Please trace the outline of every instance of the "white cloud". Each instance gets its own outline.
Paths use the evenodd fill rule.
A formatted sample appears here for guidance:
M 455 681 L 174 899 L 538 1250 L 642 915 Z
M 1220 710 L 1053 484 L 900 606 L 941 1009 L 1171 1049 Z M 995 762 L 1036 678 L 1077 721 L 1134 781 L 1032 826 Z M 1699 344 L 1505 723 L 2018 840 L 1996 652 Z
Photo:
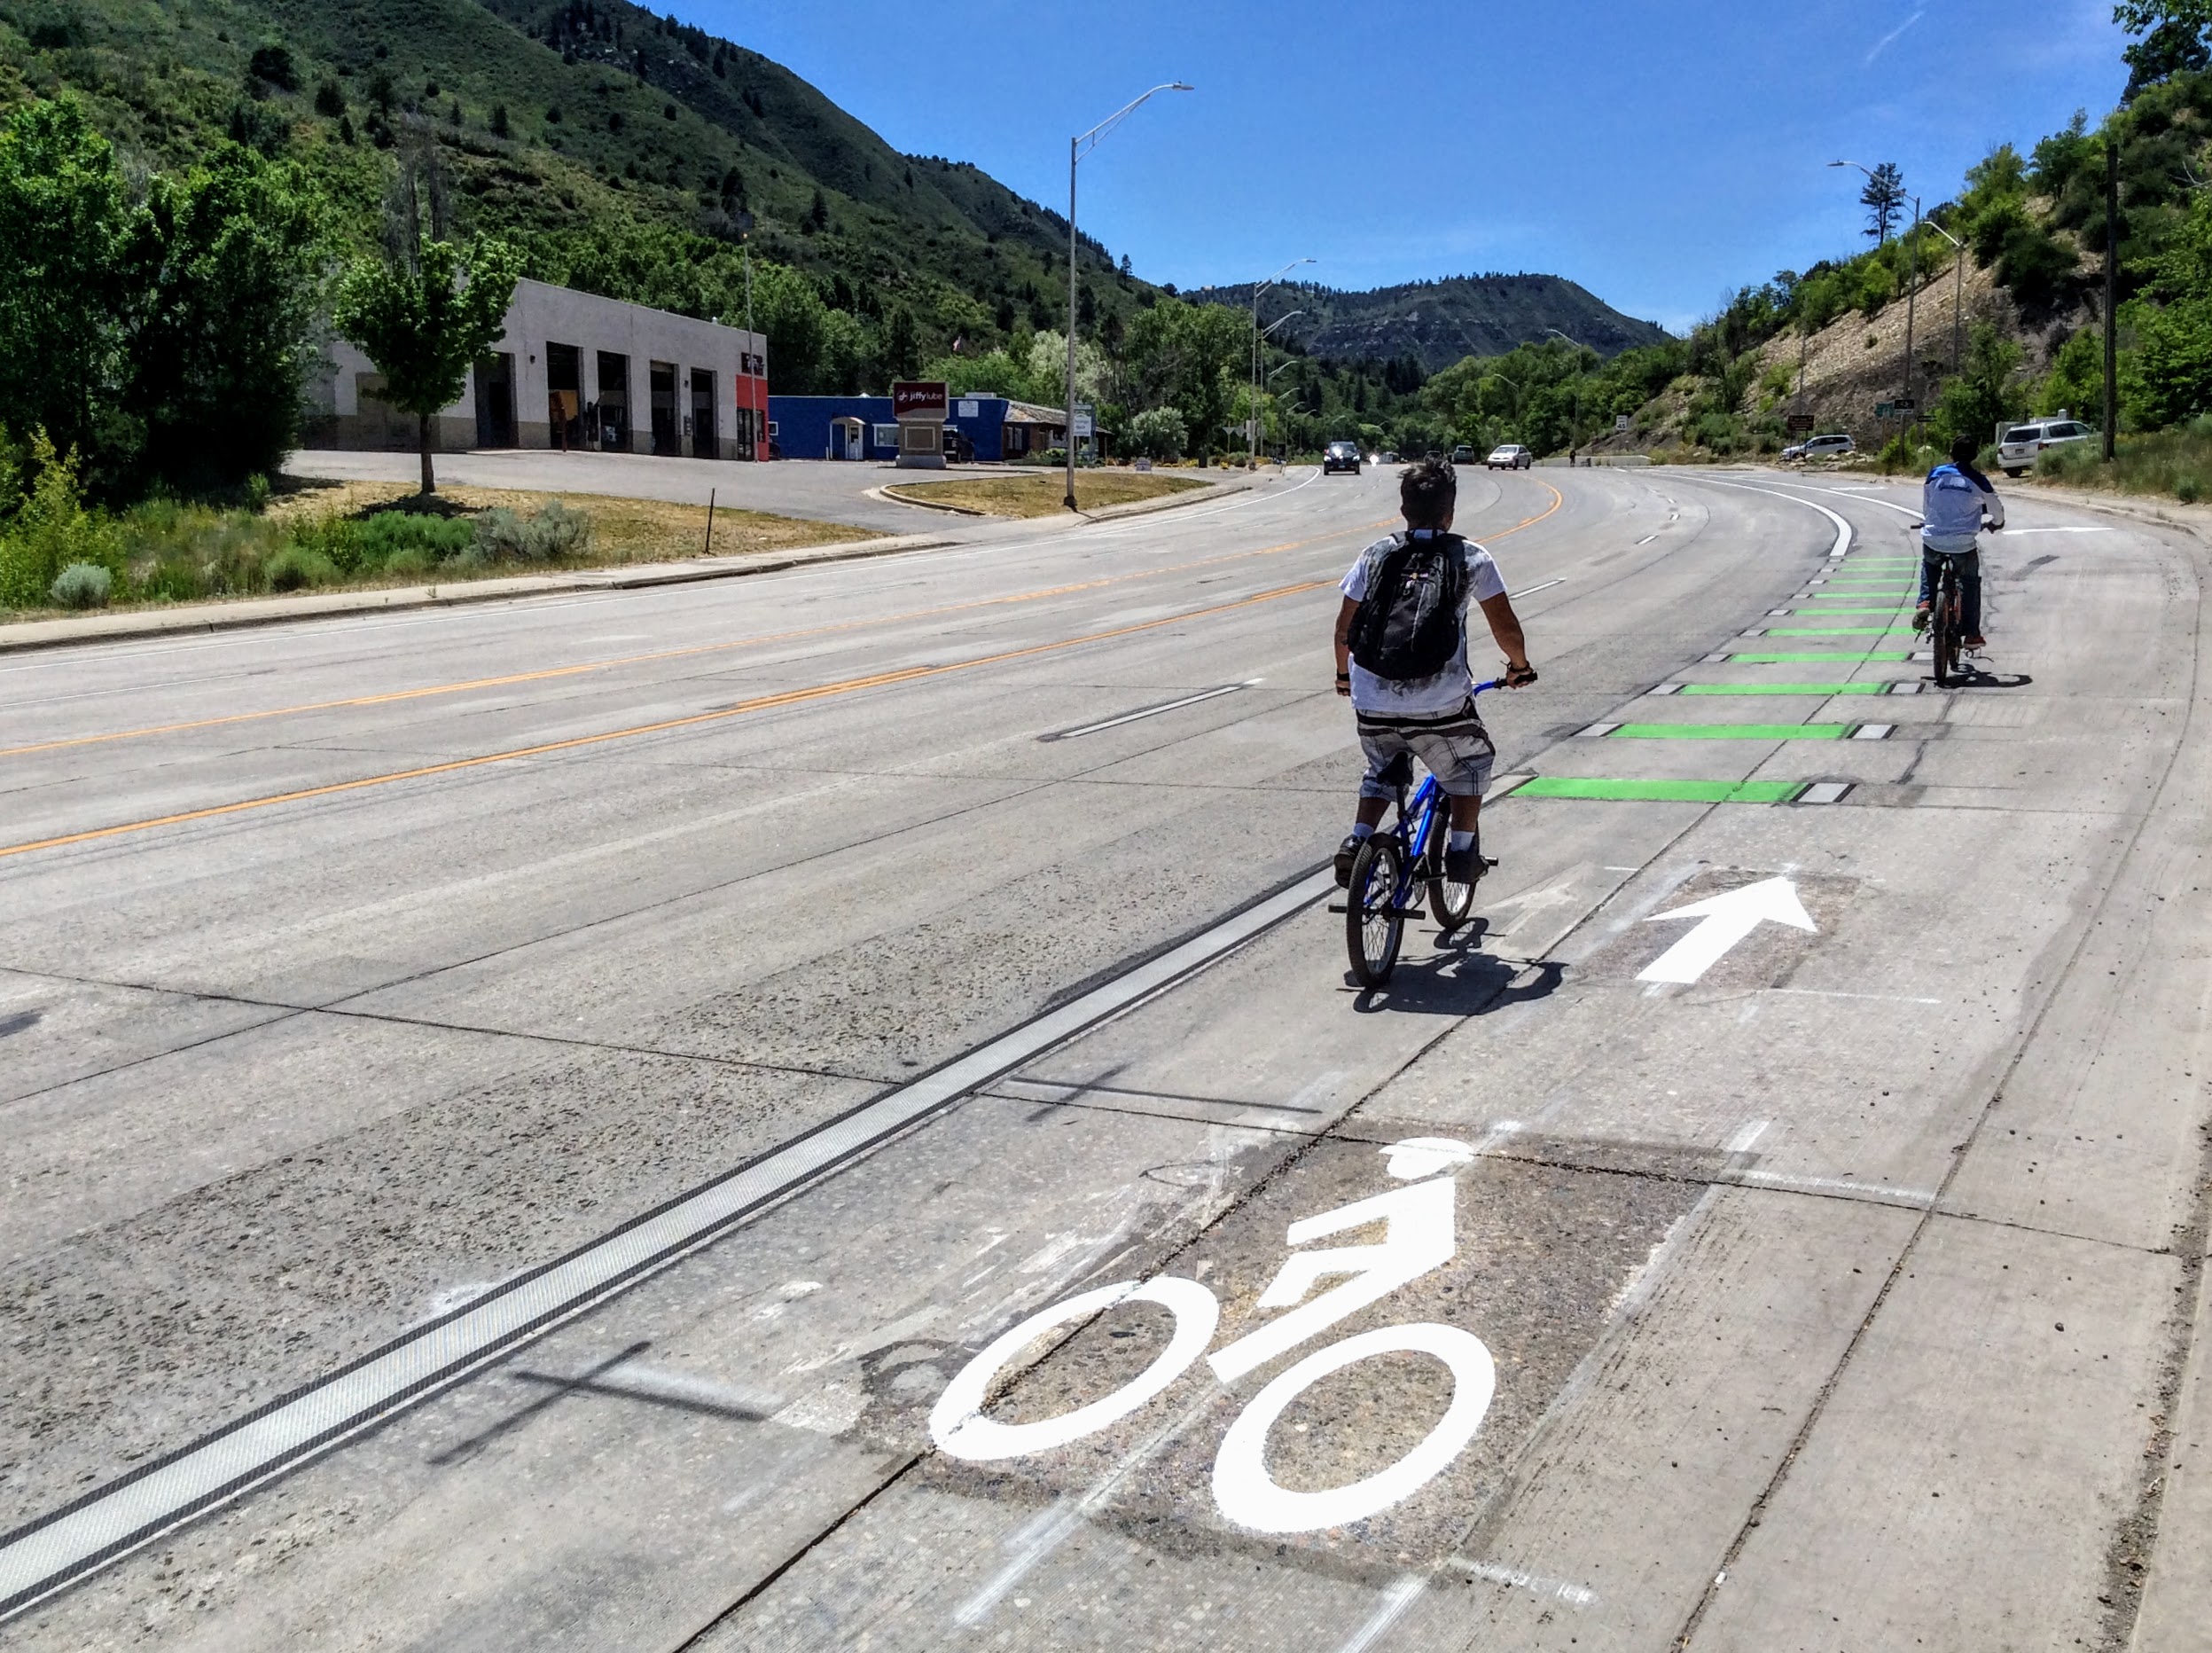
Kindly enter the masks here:
M 1924 8 L 1914 12 L 1896 27 L 1880 38 L 1867 54 L 1864 62 L 1869 66 L 1872 65 L 1883 53 L 1891 45 L 1927 14 Z

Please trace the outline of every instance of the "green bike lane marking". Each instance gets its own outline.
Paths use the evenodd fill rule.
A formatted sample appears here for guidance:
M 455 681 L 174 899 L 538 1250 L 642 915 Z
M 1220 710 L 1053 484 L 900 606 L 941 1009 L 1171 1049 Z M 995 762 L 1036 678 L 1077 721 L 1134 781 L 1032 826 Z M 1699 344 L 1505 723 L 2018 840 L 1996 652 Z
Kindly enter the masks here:
M 1760 635 L 1793 637 L 1797 636 L 1871 636 L 1912 635 L 1909 629 L 1892 626 L 1771 626 L 1760 629 Z
M 1886 615 L 1893 617 L 1903 611 L 1901 604 L 1893 604 L 1880 607 L 1832 607 L 1822 609 L 1796 608 L 1786 611 L 1792 615 L 1825 619 L 1838 616 Z
M 1797 696 L 1878 695 L 1888 693 L 1889 685 L 1879 682 L 1840 683 L 1717 684 L 1683 684 L 1667 692 L 1692 696 Z
M 1503 795 L 1517 797 L 1634 802 L 1644 801 L 1710 803 L 1737 803 L 1770 804 L 1792 802 L 1811 783 L 1797 781 L 1640 780 L 1538 776 L 1523 782 Z
M 1606 730 L 1605 739 L 1736 740 L 1773 741 L 1798 740 L 1838 740 L 1846 739 L 1856 725 L 1842 723 L 1775 724 L 1736 723 L 1623 723 Z
M 1731 662 L 1754 664 L 1825 663 L 1841 666 L 1875 662 L 1905 662 L 1912 659 L 1910 653 L 1875 652 L 1861 653 L 1837 649 L 1809 652 L 1733 652 L 1707 657 L 1708 663 Z

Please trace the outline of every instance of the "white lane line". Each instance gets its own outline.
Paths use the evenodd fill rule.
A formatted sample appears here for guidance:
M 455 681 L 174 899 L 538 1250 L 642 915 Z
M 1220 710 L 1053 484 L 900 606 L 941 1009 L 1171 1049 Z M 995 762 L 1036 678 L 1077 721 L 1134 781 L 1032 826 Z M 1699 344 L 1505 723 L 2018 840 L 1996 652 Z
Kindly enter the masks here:
M 1407 1573 L 1401 1576 L 1383 1592 L 1381 1602 L 1368 1620 L 1342 1646 L 1338 1653 L 1364 1653 L 1406 1612 L 1426 1587 L 1426 1579 L 1421 1574 Z
M 1596 1592 L 1585 1586 L 1533 1574 L 1518 1570 L 1455 1555 L 1450 1558 L 1447 1564 L 1480 1579 L 1521 1589 L 1559 1601 L 1579 1610 L 1596 1602 Z
M 1887 724 L 1876 724 L 1871 723 L 1858 726 L 1850 738 L 1856 740 L 1887 740 L 1896 725 Z
M 1849 552 L 1854 542 L 1854 530 L 1846 519 L 1830 508 L 1795 494 L 1781 492 L 1773 488 L 1723 481 L 1716 477 L 1684 478 L 1701 484 L 1760 493 L 1799 504 L 1819 513 L 1829 520 L 1835 529 L 1836 537 L 1827 555 L 1832 560 L 1843 558 Z
M 1524 589 L 1509 594 L 1509 599 L 1515 600 L 1547 590 L 1565 583 L 1565 576 L 1561 576 Z
M 1851 789 L 1851 783 L 1819 782 L 1808 787 L 1796 801 L 1800 804 L 1824 805 L 1840 803 Z
M 843 1164 L 993 1079 L 1208 965 L 1336 891 L 1334 874 L 1326 869 L 1259 902 L 1163 954 L 954 1061 L 524 1276 L 182 1449 L 0 1539 L 0 1619 L 11 1616 L 168 1531 L 413 1406 L 697 1250 L 764 1204 Z
M 2004 531 L 2008 537 L 2021 535 L 2045 534 L 2097 534 L 2119 532 L 2118 528 L 2107 526 L 2049 526 L 2008 529 Z
M 1261 679 L 1218 686 L 1171 701 L 1118 716 L 1114 717 L 1038 737 L 1043 742 L 1076 739 L 1230 694 L 1256 685 Z

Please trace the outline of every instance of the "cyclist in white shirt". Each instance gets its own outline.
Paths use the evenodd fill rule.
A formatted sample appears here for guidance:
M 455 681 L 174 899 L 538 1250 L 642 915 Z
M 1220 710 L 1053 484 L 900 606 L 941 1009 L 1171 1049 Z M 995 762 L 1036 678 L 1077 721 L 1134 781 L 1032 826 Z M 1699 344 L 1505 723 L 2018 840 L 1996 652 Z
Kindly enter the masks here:
M 1506 686 L 1520 687 L 1537 680 L 1505 584 L 1489 552 L 1450 533 L 1456 502 L 1456 474 L 1450 465 L 1433 458 L 1411 466 L 1401 475 L 1401 504 L 1408 529 L 1367 547 L 1345 577 L 1334 638 L 1337 693 L 1350 697 L 1367 765 L 1352 832 L 1337 851 L 1334 865 L 1340 884 L 1348 884 L 1352 858 L 1380 823 L 1411 756 L 1419 758 L 1450 799 L 1450 830 L 1445 859 L 1446 875 L 1455 882 L 1473 883 L 1485 869 L 1478 842 L 1479 808 L 1496 752 L 1475 708 L 1467 651 L 1467 606 L 1478 603 L 1495 641 L 1506 658 Z M 1386 668 L 1408 660 L 1424 664 L 1438 656 L 1442 663 L 1417 676 L 1396 675 Z M 1424 583 L 1434 580 L 1436 592 L 1424 598 Z
M 1986 516 L 1989 528 L 2001 530 L 2005 521 L 2003 504 L 1990 482 L 1974 464 L 1980 444 L 1970 435 L 1953 440 L 1950 461 L 1933 469 L 1924 485 L 1921 537 L 1923 557 L 1918 608 L 1912 623 L 1916 631 L 1927 626 L 1942 557 L 1954 560 L 1961 590 L 1961 646 L 1971 649 L 1987 646 L 1981 627 L 1981 587 L 1978 537 Z

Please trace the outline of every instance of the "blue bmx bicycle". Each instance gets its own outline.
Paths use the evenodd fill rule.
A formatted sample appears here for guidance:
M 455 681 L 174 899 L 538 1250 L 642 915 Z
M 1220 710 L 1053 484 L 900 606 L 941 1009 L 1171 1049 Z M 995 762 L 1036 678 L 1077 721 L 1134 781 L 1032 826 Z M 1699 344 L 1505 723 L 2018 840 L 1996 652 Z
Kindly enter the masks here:
M 1351 865 L 1347 900 L 1340 910 L 1346 914 L 1348 950 L 1353 975 L 1364 989 L 1386 985 L 1397 962 L 1406 918 L 1419 915 L 1419 887 L 1425 885 L 1428 913 L 1446 936 L 1467 921 L 1473 905 L 1475 883 L 1454 881 L 1445 875 L 1445 854 L 1450 831 L 1450 802 L 1433 775 L 1424 774 L 1409 800 L 1411 762 L 1402 756 L 1395 764 L 1395 818 L 1364 839 Z M 1475 685 L 1475 695 L 1504 686 L 1501 678 Z M 1484 871 L 1497 862 L 1485 859 Z

